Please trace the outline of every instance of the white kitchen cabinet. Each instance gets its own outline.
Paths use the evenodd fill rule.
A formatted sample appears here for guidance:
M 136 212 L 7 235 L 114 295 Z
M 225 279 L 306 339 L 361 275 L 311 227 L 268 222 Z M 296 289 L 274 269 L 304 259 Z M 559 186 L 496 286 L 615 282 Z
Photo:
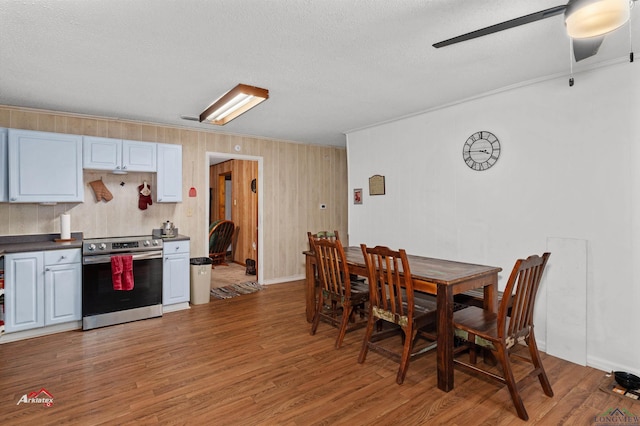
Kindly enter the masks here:
M 80 249 L 68 249 L 40 252 L 13 253 L 5 255 L 5 329 L 7 333 L 27 330 L 81 319 L 81 254 Z
M 25 252 L 5 255 L 5 329 L 7 333 L 26 330 L 44 326 L 44 291 L 43 252 Z
M 25 130 L 8 129 L 8 158 L 9 202 L 41 203 L 46 202 L 82 202 L 84 197 L 82 169 L 82 136 Z
M 83 168 L 87 169 L 108 170 L 119 170 L 122 165 L 122 140 L 110 138 L 83 136 Z
M 190 298 L 190 260 L 189 256 L 190 250 L 190 242 L 186 240 L 176 241 L 164 242 L 163 255 L 164 255 L 163 274 L 163 305 L 170 305 L 178 303 L 189 302 Z
M 81 320 L 82 312 L 81 290 L 82 274 L 80 249 L 68 249 L 48 251 L 44 252 L 44 291 L 45 295 L 44 316 L 45 326 L 68 322 Z
M 104 170 L 109 170 L 117 172 L 155 172 L 157 168 L 157 144 L 153 143 L 100 137 L 83 136 L 83 168 L 87 169 Z
M 182 145 L 174 144 L 157 144 L 157 202 L 182 202 Z
M 4 202 L 8 201 L 8 148 L 7 133 L 7 129 L 3 128 L 0 128 L 0 202 Z

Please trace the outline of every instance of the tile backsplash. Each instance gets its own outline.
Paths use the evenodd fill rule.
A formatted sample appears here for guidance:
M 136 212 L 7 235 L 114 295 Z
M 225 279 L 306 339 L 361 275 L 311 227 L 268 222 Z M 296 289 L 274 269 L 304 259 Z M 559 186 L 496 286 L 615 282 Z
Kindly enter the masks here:
M 179 203 L 156 203 L 156 173 L 131 173 L 124 175 L 116 175 L 106 171 L 87 171 L 83 172 L 84 190 L 84 203 L 60 203 L 53 205 L 0 203 L 0 235 L 60 233 L 60 214 L 65 213 L 71 214 L 71 232 L 83 232 L 85 238 L 95 238 L 113 236 L 150 235 L 154 228 L 158 228 L 167 220 L 174 221 L 174 217 L 183 204 Z M 101 179 L 114 198 L 110 201 L 97 201 L 89 182 Z M 152 203 L 145 211 L 139 208 L 139 194 L 138 187 L 145 182 L 149 183 L 151 190 Z

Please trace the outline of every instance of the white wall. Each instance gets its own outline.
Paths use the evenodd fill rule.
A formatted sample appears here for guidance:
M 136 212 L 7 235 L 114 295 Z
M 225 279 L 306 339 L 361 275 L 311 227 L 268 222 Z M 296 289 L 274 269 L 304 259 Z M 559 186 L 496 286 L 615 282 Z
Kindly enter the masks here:
M 571 88 L 564 77 L 502 92 L 438 110 L 347 134 L 350 198 L 354 188 L 363 188 L 363 205 L 349 204 L 349 240 L 352 245 L 363 243 L 405 248 L 409 253 L 500 266 L 504 269 L 499 280 L 502 289 L 516 258 L 546 251 L 548 237 L 587 240 L 587 270 L 584 288 L 586 294 L 587 364 L 605 370 L 618 369 L 640 373 L 640 333 L 634 313 L 640 303 L 640 225 L 640 161 L 639 114 L 640 78 L 637 64 L 622 63 L 576 75 L 576 84 Z M 488 171 L 478 172 L 469 169 L 462 160 L 462 147 L 468 136 L 479 130 L 491 131 L 501 140 L 502 154 L 496 165 Z M 368 178 L 376 173 L 386 176 L 386 196 L 368 196 Z M 562 321 L 556 321 L 546 327 L 563 327 Z M 553 267 L 553 252 L 548 267 Z

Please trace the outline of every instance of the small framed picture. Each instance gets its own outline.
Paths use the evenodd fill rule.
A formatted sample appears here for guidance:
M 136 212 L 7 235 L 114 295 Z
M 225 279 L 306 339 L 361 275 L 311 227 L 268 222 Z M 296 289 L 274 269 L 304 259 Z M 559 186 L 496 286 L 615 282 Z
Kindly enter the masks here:
M 358 189 L 354 189 L 354 204 L 362 204 L 362 188 L 356 188 Z
M 385 177 L 381 175 L 375 175 L 369 178 L 369 195 L 385 195 Z

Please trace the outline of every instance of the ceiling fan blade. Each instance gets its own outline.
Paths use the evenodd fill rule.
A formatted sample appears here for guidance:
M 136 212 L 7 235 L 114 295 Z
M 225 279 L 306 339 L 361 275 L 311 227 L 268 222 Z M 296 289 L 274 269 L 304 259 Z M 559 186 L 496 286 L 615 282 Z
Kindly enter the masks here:
M 603 41 L 605 36 L 601 36 L 599 37 L 595 37 L 579 39 L 575 38 L 572 39 L 573 49 L 575 61 L 578 62 L 594 55 L 598 52 L 599 48 Z
M 498 32 L 533 22 L 555 16 L 564 12 L 566 8 L 566 5 L 561 5 L 513 19 L 497 24 L 477 30 L 455 37 L 433 44 L 433 47 L 439 48 Z

